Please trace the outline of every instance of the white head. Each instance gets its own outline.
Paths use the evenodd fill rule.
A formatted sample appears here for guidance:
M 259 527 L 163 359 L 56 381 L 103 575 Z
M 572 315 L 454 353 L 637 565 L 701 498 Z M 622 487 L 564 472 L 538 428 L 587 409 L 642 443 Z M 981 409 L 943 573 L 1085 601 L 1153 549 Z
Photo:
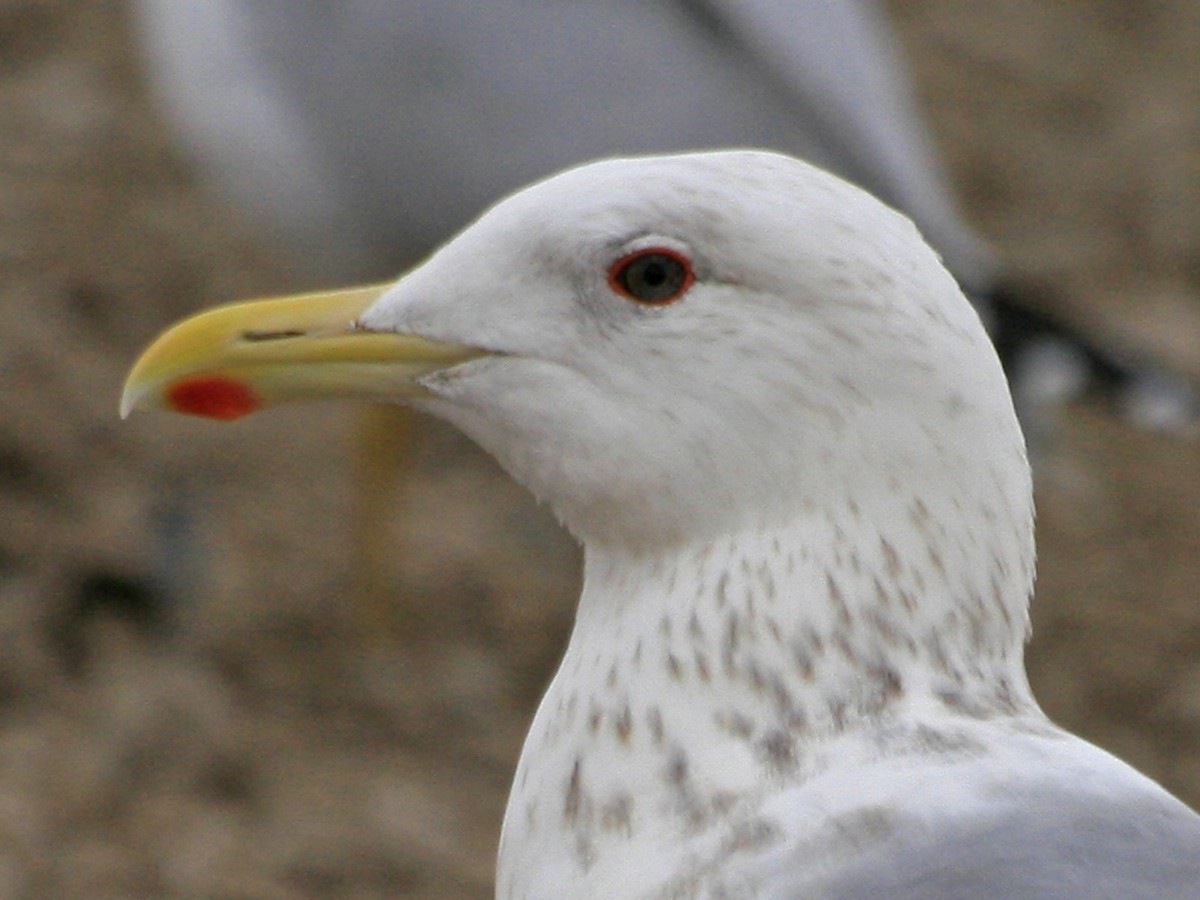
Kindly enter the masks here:
M 381 297 L 359 319 L 365 329 L 396 330 L 499 352 L 423 378 L 431 396 L 417 402 L 469 433 L 549 505 L 585 543 L 645 549 L 787 518 L 895 479 L 919 490 L 926 481 L 994 484 L 1018 518 L 1030 515 L 1029 486 L 1022 440 L 998 361 L 973 309 L 910 222 L 857 188 L 793 159 L 757 151 L 605 161 L 564 173 L 505 200 Z M 672 302 L 640 303 L 611 282 L 618 261 L 653 247 L 677 254 L 695 278 Z

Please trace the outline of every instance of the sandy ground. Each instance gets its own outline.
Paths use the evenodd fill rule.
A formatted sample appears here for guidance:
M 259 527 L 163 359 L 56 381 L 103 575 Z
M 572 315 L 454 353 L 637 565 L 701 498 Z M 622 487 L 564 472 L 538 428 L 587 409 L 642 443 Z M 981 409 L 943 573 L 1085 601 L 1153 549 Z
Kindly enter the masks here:
M 398 536 L 372 587 L 397 599 L 386 607 L 362 603 L 362 528 L 353 502 L 360 414 L 339 408 L 287 409 L 229 427 L 165 416 L 116 419 L 119 382 L 138 348 L 166 322 L 209 303 L 292 288 L 298 280 L 221 202 L 205 194 L 174 149 L 141 83 L 121 5 L 113 0 L 0 0 L 0 788 L 0 897 L 487 897 L 501 808 L 526 720 L 568 630 L 579 557 L 568 539 L 482 456 L 445 429 L 431 425 L 408 483 L 381 525 Z M 1060 313 L 1200 374 L 1200 3 L 1187 0 L 1040 3 L 1033 0 L 915 0 L 896 7 L 929 111 L 973 219 Z M 1041 572 L 1029 666 L 1039 697 L 1054 718 L 1123 756 L 1196 805 L 1200 797 L 1200 444 L 1136 432 L 1085 405 L 1066 411 L 1039 465 Z

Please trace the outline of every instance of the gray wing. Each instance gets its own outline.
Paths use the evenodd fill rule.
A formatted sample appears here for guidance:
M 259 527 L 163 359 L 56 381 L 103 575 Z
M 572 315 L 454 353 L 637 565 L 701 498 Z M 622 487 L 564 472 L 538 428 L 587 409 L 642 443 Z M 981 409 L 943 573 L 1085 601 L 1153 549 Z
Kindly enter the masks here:
M 768 147 L 811 158 L 906 209 L 968 282 L 992 263 L 956 212 L 892 35 L 875 0 L 682 0 L 651 4 L 623 2 L 496 4 L 411 0 L 403 5 L 312 0 L 138 0 L 136 8 L 152 73 L 186 137 L 237 195 L 273 212 L 279 227 L 296 228 L 297 196 L 312 193 L 316 217 L 344 226 L 335 210 L 356 210 L 369 224 L 356 231 L 422 252 L 459 228 L 499 195 L 566 166 L 604 155 L 734 146 Z
M 1140 795 L 1123 802 L 1103 802 L 1063 790 L 1013 797 L 1001 815 L 932 834 L 918 832 L 899 842 L 876 848 L 848 870 L 817 888 L 794 894 L 786 887 L 777 888 L 772 897 L 811 896 L 840 900 L 958 900 L 965 898 L 1005 898 L 1009 900 L 1190 900 L 1200 897 L 1200 816 L 1164 792 Z
M 326 132 L 335 125 L 322 120 L 303 98 L 308 89 L 306 69 L 322 65 L 318 46 L 337 51 L 335 24 L 310 0 L 288 3 L 229 0 L 133 0 L 133 20 L 149 82 L 180 142 L 209 184 L 213 185 L 255 224 L 266 229 L 315 272 L 327 278 L 361 278 L 372 273 L 374 264 L 367 232 L 369 227 L 341 182 L 335 141 Z M 285 22 L 281 16 L 290 9 L 293 15 Z

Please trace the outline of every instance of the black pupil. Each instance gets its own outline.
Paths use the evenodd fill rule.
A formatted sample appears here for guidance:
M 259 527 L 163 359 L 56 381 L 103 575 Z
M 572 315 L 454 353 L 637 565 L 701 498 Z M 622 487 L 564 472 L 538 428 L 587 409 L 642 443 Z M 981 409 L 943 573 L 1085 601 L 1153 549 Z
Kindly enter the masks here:
M 657 287 L 663 285 L 667 280 L 668 276 L 665 267 L 660 264 L 651 262 L 644 267 L 643 278 L 646 284 L 652 287 Z
M 686 276 L 685 268 L 680 261 L 669 255 L 660 253 L 648 253 L 630 261 L 620 274 L 620 283 L 633 297 L 643 302 L 652 303 L 674 299 Z

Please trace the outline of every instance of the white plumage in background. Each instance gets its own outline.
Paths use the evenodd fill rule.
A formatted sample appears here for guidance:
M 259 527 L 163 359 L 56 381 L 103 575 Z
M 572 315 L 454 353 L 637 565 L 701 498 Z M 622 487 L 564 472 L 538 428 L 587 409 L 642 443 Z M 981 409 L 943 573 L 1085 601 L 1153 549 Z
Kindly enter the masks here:
M 860 191 L 793 159 L 754 151 L 609 161 L 571 171 L 509 198 L 394 286 L 224 308 L 177 325 L 150 348 L 131 373 L 122 409 L 156 405 L 231 418 L 277 401 L 333 395 L 403 400 L 457 424 L 553 509 L 585 546 L 585 582 L 570 647 L 529 731 L 506 816 L 496 889 L 501 897 L 646 897 L 1181 898 L 1200 884 L 1200 818 L 1144 776 L 1047 721 L 1030 694 L 1022 663 L 1034 558 L 1031 484 L 1022 438 L 997 357 L 974 311 L 910 223 Z

